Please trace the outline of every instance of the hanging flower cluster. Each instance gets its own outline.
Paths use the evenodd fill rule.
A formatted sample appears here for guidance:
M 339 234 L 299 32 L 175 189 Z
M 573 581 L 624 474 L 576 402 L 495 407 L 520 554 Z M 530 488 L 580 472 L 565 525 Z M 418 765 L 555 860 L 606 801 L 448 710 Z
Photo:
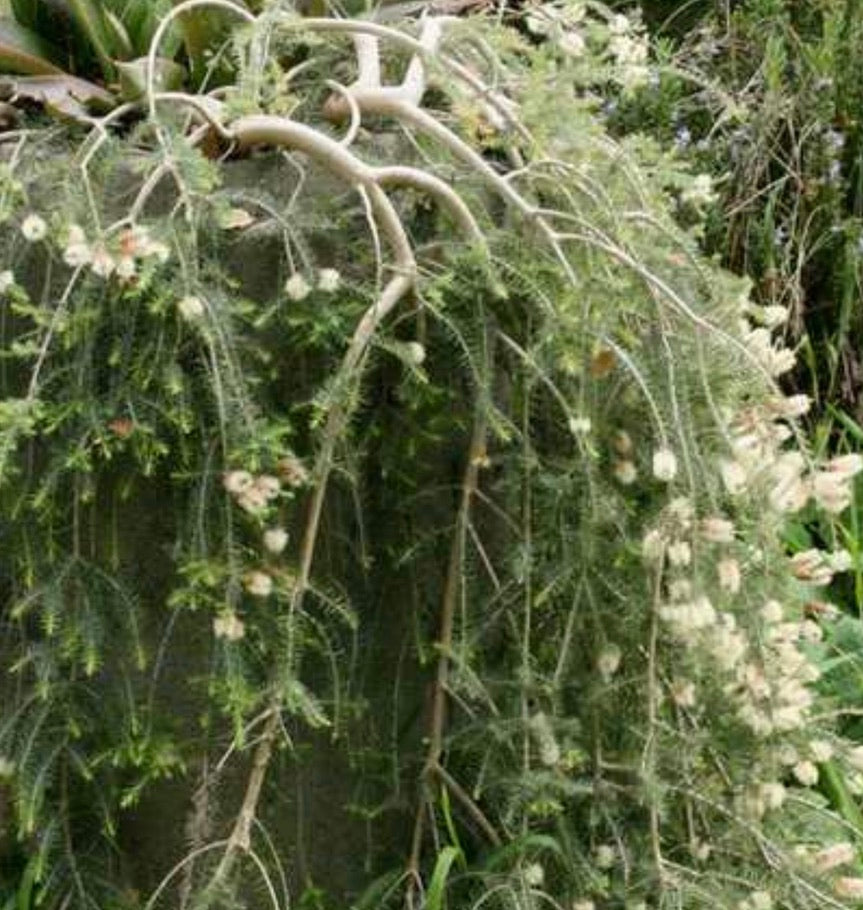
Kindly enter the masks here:
M 89 267 L 93 274 L 105 279 L 115 276 L 123 280 L 131 280 L 137 273 L 142 261 L 153 259 L 161 263 L 166 262 L 171 254 L 169 248 L 165 243 L 153 239 L 146 227 L 138 225 L 123 230 L 111 241 L 89 239 L 81 226 L 73 223 L 66 228 L 62 254 L 64 262 L 72 268 Z

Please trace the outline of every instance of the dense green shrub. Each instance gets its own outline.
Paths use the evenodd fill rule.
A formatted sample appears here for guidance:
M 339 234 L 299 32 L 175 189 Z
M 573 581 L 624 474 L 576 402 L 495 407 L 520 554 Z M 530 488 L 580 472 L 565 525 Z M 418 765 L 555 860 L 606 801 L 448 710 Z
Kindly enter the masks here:
M 4 137 L 0 192 L 3 314 L 0 371 L 0 582 L 3 592 L 1 768 L 14 813 L 5 848 L 20 873 L 19 904 L 35 893 L 45 907 L 306 906 L 533 907 L 839 908 L 861 896 L 848 824 L 813 787 L 820 778 L 863 757 L 834 733 L 811 656 L 821 635 L 815 591 L 848 567 L 845 552 L 804 551 L 788 561 L 782 536 L 787 516 L 811 501 L 829 518 L 846 508 L 859 457 L 815 458 L 796 425 L 807 404 L 776 387 L 795 359 L 772 335 L 776 311 L 753 305 L 748 286 L 698 252 L 701 221 L 714 187 L 644 138 L 615 141 L 604 127 L 598 84 L 636 93 L 649 77 L 644 36 L 628 19 L 571 2 L 526 16 L 523 36 L 493 20 L 426 20 L 398 31 L 367 20 L 302 19 L 277 3 L 235 33 L 236 86 L 203 97 L 149 92 L 137 116 L 110 116 L 87 132 L 29 129 Z

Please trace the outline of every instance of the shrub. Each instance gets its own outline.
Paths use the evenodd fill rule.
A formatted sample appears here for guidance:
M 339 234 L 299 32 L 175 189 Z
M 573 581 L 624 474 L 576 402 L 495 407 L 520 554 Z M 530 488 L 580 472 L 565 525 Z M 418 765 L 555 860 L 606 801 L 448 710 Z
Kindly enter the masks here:
M 822 718 L 808 652 L 821 630 L 803 607 L 846 562 L 843 552 L 806 551 L 789 562 L 780 537 L 785 517 L 812 499 L 830 515 L 845 507 L 860 458 L 814 459 L 795 423 L 806 402 L 781 395 L 775 381 L 794 364 L 749 302 L 749 284 L 710 263 L 673 215 L 677 194 L 696 223 L 713 187 L 645 139 L 612 140 L 589 84 L 605 77 L 632 91 L 645 76 L 643 39 L 627 19 L 574 4 L 543 7 L 519 32 L 490 20 L 429 18 L 397 30 L 369 20 L 303 19 L 276 3 L 235 33 L 236 86 L 203 96 L 147 92 L 137 121 L 110 115 L 87 134 L 31 130 L 7 137 L 0 187 L 4 311 L 0 417 L 5 655 L 0 752 L 21 858 L 44 906 L 288 906 L 288 890 L 313 907 L 358 896 L 354 905 L 430 907 L 838 907 L 860 887 L 846 825 L 813 789 L 827 762 L 860 760 Z

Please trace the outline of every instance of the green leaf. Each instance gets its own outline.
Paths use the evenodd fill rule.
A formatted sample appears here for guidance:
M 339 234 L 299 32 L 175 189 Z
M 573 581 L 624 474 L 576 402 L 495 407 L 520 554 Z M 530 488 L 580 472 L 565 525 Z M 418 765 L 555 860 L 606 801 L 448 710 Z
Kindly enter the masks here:
M 33 899 L 33 889 L 36 882 L 39 865 L 36 857 L 32 857 L 27 864 L 17 891 L 17 910 L 30 910 L 34 906 Z
M 178 17 L 178 22 L 193 75 L 199 78 L 205 70 L 204 52 L 222 42 L 227 33 L 239 20 L 236 14 L 226 13 L 216 10 L 191 10 Z M 242 0 L 235 0 L 240 7 L 249 8 Z M 177 6 L 183 0 L 172 0 L 173 5 Z
M 113 40 L 99 4 L 93 0 L 67 0 L 67 4 L 76 22 L 85 35 L 100 61 L 105 75 L 109 76 L 113 74 L 113 59 L 122 55 L 122 49 Z
M 371 883 L 351 906 L 351 910 L 377 910 L 386 905 L 386 901 L 398 886 L 404 877 L 403 869 L 394 869 L 385 873 Z
M 122 97 L 127 100 L 135 100 L 143 95 L 146 87 L 146 58 L 142 57 L 128 62 L 116 62 L 116 66 Z M 155 84 L 158 91 L 175 90 L 182 88 L 186 75 L 186 71 L 184 67 L 165 58 L 157 58 L 155 68 Z
M 442 910 L 446 884 L 453 863 L 462 856 L 461 852 L 458 848 L 451 846 L 446 846 L 438 855 L 427 892 L 425 905 L 428 910 Z
M 38 75 L 59 74 L 63 71 L 51 62 L 52 57 L 56 58 L 56 50 L 37 34 L 22 26 L 13 20 L 5 17 L 0 19 L 0 72 L 30 75 Z
M 131 38 L 126 28 L 121 20 L 113 13 L 109 10 L 105 10 L 104 15 L 104 21 L 106 30 L 110 35 L 114 53 L 114 57 L 129 58 L 134 55 L 134 50 Z

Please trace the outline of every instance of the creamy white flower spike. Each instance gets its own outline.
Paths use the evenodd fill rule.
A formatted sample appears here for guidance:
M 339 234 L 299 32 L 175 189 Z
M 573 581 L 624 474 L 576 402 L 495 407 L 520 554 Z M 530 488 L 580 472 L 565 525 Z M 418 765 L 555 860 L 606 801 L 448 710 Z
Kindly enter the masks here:
M 0 294 L 5 294 L 15 283 L 14 273 L 10 270 L 0 271 Z
M 734 559 L 722 559 L 718 564 L 717 568 L 719 584 L 722 589 L 732 594 L 737 594 L 741 587 L 742 578 L 739 563 Z
M 779 782 L 768 782 L 762 784 L 760 788 L 765 807 L 769 810 L 775 810 L 781 808 L 785 801 L 787 793 L 785 786 Z
M 778 416 L 791 419 L 797 418 L 803 416 L 808 413 L 811 407 L 811 400 L 809 396 L 804 394 L 798 394 L 778 399 L 771 405 Z
M 677 473 L 678 468 L 677 459 L 673 451 L 667 447 L 663 447 L 654 452 L 652 465 L 654 477 L 661 481 L 667 482 L 673 480 Z
M 586 43 L 583 37 L 577 31 L 569 30 L 563 33 L 558 41 L 558 45 L 566 56 L 577 58 L 584 55 L 586 48 Z
M 832 582 L 834 571 L 828 561 L 826 552 L 815 549 L 811 549 L 795 554 L 789 561 L 791 572 L 796 579 L 818 586 L 826 586 Z
M 837 896 L 846 898 L 855 899 L 863 898 L 863 878 L 855 877 L 840 877 L 834 883 L 834 892 Z
M 45 238 L 47 234 L 47 225 L 43 218 L 36 214 L 29 214 L 23 221 L 21 225 L 21 233 L 28 242 L 38 242 Z
M 799 783 L 807 787 L 813 786 L 817 783 L 819 776 L 818 770 L 815 764 L 807 760 L 799 762 L 793 766 L 792 773 Z
M 834 754 L 834 749 L 831 743 L 825 740 L 813 740 L 809 745 L 809 753 L 813 761 L 820 763 L 826 762 L 832 758 Z
M 821 508 L 832 514 L 838 514 L 844 511 L 851 503 L 853 495 L 849 481 L 844 476 L 826 471 L 815 472 L 812 482 L 812 493 L 815 500 Z
M 426 358 L 426 349 L 420 342 L 414 341 L 410 341 L 405 344 L 405 353 L 409 362 L 414 366 L 419 366 L 423 364 Z
M 309 295 L 311 288 L 304 276 L 298 272 L 294 272 L 287 280 L 284 287 L 285 292 L 290 299 L 296 302 L 302 301 Z
M 846 759 L 852 767 L 859 771 L 863 771 L 863 745 L 851 747 L 844 754 Z
M 787 307 L 779 305 L 769 305 L 767 306 L 753 308 L 752 313 L 754 317 L 758 319 L 764 325 L 771 329 L 779 327 L 785 324 L 789 317 L 789 311 Z
M 612 437 L 612 446 L 615 452 L 622 457 L 627 457 L 631 455 L 634 449 L 633 443 L 629 434 L 623 430 L 617 430 Z
M 590 417 L 576 416 L 569 417 L 568 426 L 570 431 L 574 436 L 587 435 L 592 430 L 592 423 Z
M 223 478 L 223 485 L 227 492 L 235 496 L 239 495 L 246 491 L 252 485 L 253 479 L 252 475 L 248 471 L 240 470 L 235 470 L 226 473 Z
M 544 883 L 545 879 L 545 875 L 543 866 L 537 862 L 533 862 L 526 865 L 523 870 L 525 883 L 530 887 L 541 887 Z
M 135 276 L 137 268 L 135 259 L 130 256 L 122 256 L 117 259 L 116 272 L 117 277 L 123 279 L 130 279 Z
M 689 708 L 696 706 L 696 689 L 693 682 L 685 679 L 675 679 L 671 686 L 671 693 L 672 699 L 678 707 Z
M 99 245 L 92 250 L 90 266 L 94 274 L 105 279 L 109 278 L 114 272 L 116 268 L 116 262 L 104 246 Z
M 178 301 L 177 306 L 178 311 L 185 320 L 192 322 L 201 318 L 205 312 L 205 306 L 203 302 L 199 297 L 192 295 L 187 295 Z
M 691 562 L 691 545 L 686 541 L 679 540 L 671 543 L 668 547 L 667 553 L 669 562 L 672 566 L 681 567 L 688 566 Z
M 282 553 L 285 549 L 287 545 L 289 537 L 288 533 L 282 528 L 276 527 L 274 528 L 269 528 L 264 532 L 263 539 L 265 549 L 270 553 L 276 555 Z
M 707 541 L 714 543 L 731 543 L 734 539 L 734 526 L 732 522 L 720 517 L 714 516 L 703 519 L 700 524 L 700 528 L 701 536 Z
M 237 641 L 242 639 L 245 634 L 245 626 L 241 619 L 232 611 L 216 616 L 213 622 L 213 630 L 217 638 L 224 638 L 230 641 Z
M 89 264 L 92 257 L 92 253 L 89 246 L 85 243 L 70 244 L 65 247 L 63 254 L 63 261 L 69 266 L 73 268 L 81 267 Z
M 705 206 L 713 204 L 718 198 L 713 188 L 712 178 L 707 174 L 698 174 L 693 180 L 689 187 L 684 190 L 681 197 L 683 201 L 688 203 L 697 207 Z
M 319 290 L 330 293 L 334 292 L 339 288 L 341 279 L 340 273 L 335 269 L 330 268 L 320 269 L 318 277 L 318 286 Z
M 257 570 L 252 570 L 246 574 L 243 580 L 243 584 L 246 591 L 253 596 L 257 597 L 266 598 L 272 593 L 274 585 L 272 577 L 267 573 Z
M 666 542 L 661 532 L 657 529 L 652 529 L 645 534 L 642 543 L 642 555 L 644 559 L 650 562 L 654 562 L 662 558 L 664 554 L 666 546 Z
M 761 609 L 760 613 L 764 622 L 771 624 L 781 622 L 784 617 L 784 610 L 781 603 L 775 600 L 769 600 Z
M 631 485 L 637 480 L 638 474 L 635 464 L 631 461 L 627 460 L 622 460 L 615 463 L 612 470 L 613 475 L 618 482 L 623 485 Z
M 529 724 L 532 735 L 538 751 L 541 764 L 547 767 L 553 767 L 559 765 L 561 758 L 561 752 L 550 720 L 544 712 L 538 711 L 530 719 Z
M 748 472 L 741 463 L 735 460 L 727 459 L 723 459 L 719 461 L 720 474 L 726 491 L 733 496 L 738 495 L 744 491 L 748 482 Z
M 612 678 L 619 668 L 622 660 L 622 653 L 620 648 L 616 645 L 612 643 L 605 646 L 601 652 L 597 660 L 597 668 L 603 679 L 607 682 Z
M 617 850 L 611 845 L 604 844 L 597 846 L 595 853 L 595 863 L 598 869 L 607 870 L 613 868 L 617 861 Z

